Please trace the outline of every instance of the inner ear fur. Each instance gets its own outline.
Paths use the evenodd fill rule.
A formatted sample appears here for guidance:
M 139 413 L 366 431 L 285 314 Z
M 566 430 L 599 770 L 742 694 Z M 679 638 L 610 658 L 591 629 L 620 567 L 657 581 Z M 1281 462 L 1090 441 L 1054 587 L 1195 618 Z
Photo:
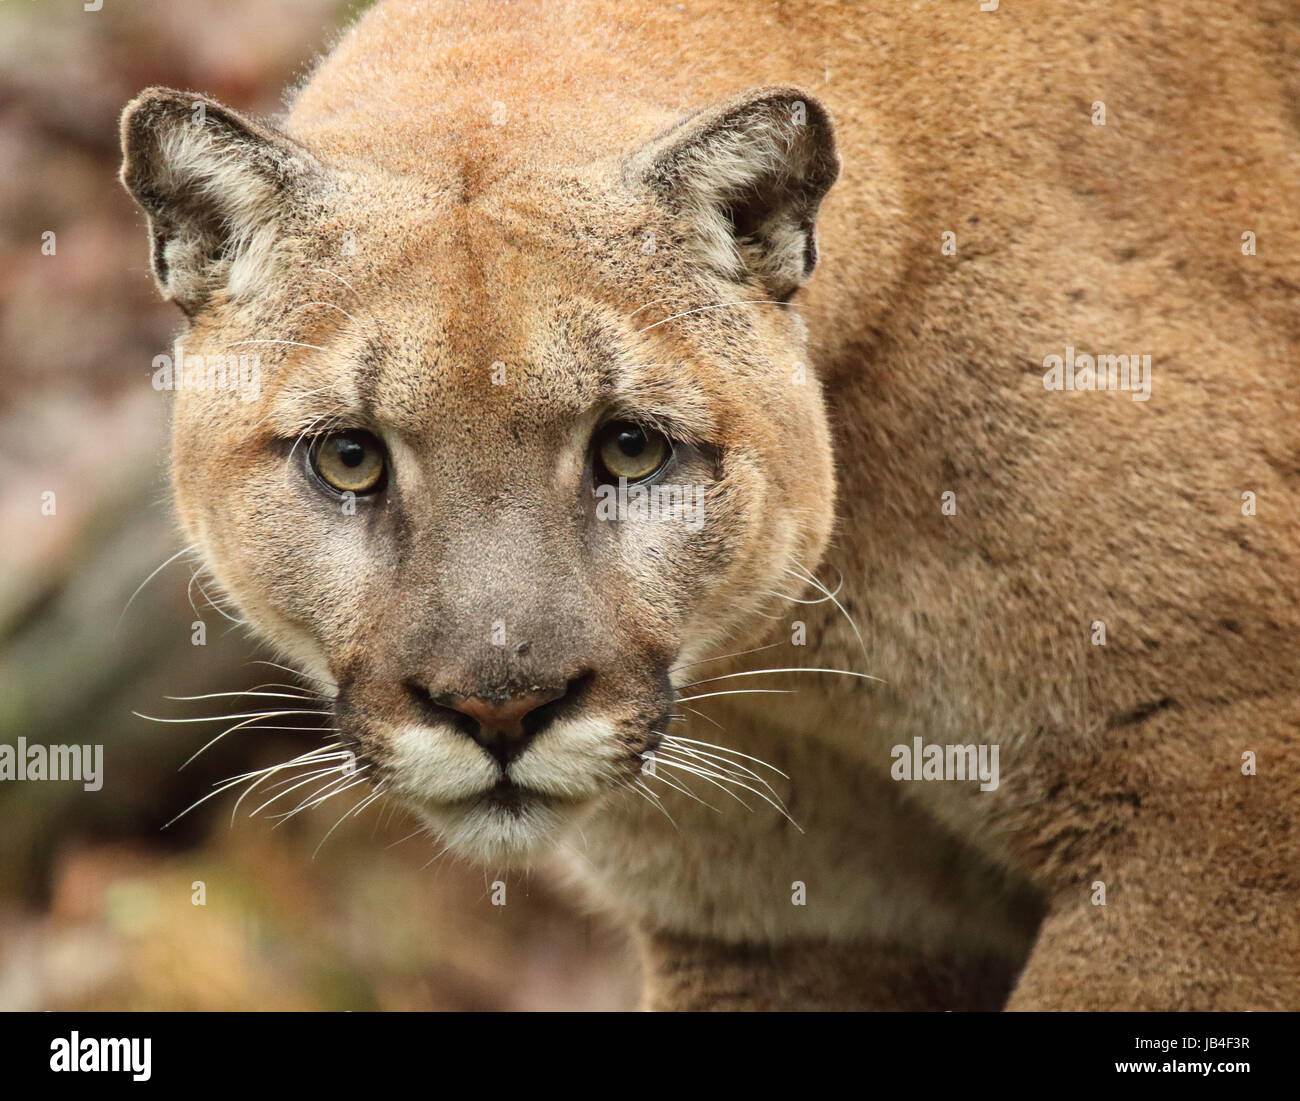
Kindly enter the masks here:
M 819 205 L 839 172 L 832 122 L 820 102 L 795 88 L 762 88 L 689 116 L 636 152 L 624 165 L 625 180 L 649 189 L 682 220 L 703 261 L 722 274 L 738 280 L 757 278 L 775 299 L 785 300 L 810 277 L 817 258 L 815 223 Z
M 252 293 L 265 282 L 281 219 L 291 194 L 318 170 L 308 152 L 273 128 L 251 120 L 205 96 L 163 88 L 150 88 L 127 105 L 120 120 L 123 161 L 120 175 L 123 185 L 149 216 L 152 268 L 161 292 L 192 317 L 221 289 L 236 297 Z

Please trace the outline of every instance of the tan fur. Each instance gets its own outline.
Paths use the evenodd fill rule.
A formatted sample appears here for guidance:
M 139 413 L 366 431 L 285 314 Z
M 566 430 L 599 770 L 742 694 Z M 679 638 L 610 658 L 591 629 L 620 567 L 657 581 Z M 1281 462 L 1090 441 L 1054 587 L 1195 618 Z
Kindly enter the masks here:
M 1300 693 L 1300 370 L 1297 18 L 1287 3 L 1005 5 L 688 2 L 474 5 L 387 1 L 347 34 L 298 94 L 279 134 L 209 106 L 230 128 L 220 149 L 179 166 L 165 143 L 195 99 L 154 89 L 127 109 L 124 178 L 181 268 L 159 279 L 192 316 L 187 352 L 260 339 L 267 376 L 258 401 L 184 392 L 177 400 L 173 476 L 181 519 L 222 585 L 260 632 L 340 691 L 339 720 L 376 771 L 467 851 L 491 861 L 526 859 L 555 835 L 590 893 L 642 931 L 655 1006 L 979 1007 L 999 1003 L 1019 967 L 1011 1008 L 1300 1008 Z M 416 718 L 400 685 L 413 676 L 461 694 L 563 683 L 580 669 L 596 670 L 583 715 L 529 749 L 532 783 L 565 801 L 532 822 L 459 814 L 446 801 L 486 782 L 473 745 Z M 670 423 L 693 446 L 686 473 L 711 485 L 709 521 L 697 537 L 662 525 L 615 536 L 583 524 L 578 489 L 585 444 L 602 410 L 618 406 Z M 728 696 L 698 703 L 726 732 L 690 716 L 689 734 L 763 759 L 797 826 L 745 791 L 751 814 L 696 779 L 717 812 L 659 786 L 674 822 L 625 790 L 653 739 L 671 663 L 674 686 L 745 669 L 796 666 L 866 671 L 882 683 L 819 673 L 714 681 L 697 689 L 798 688 L 798 695 Z M 306 487 L 283 447 L 321 417 L 384 430 L 397 475 L 390 503 L 343 520 Z M 1001 784 L 894 782 L 890 749 L 913 740 L 1000 745 Z M 1065 350 L 1153 356 L 1151 394 L 1045 391 L 1043 359 Z M 164 187 L 177 171 L 234 190 L 212 210 Z M 819 265 L 807 278 L 806 228 L 816 213 Z M 816 573 L 837 599 L 820 598 L 789 571 Z M 753 237 L 729 238 L 724 203 L 735 208 Z M 700 660 L 774 642 L 775 647 L 727 663 Z M 806 622 L 808 646 L 789 646 L 793 620 Z M 512 645 L 487 641 L 500 619 Z

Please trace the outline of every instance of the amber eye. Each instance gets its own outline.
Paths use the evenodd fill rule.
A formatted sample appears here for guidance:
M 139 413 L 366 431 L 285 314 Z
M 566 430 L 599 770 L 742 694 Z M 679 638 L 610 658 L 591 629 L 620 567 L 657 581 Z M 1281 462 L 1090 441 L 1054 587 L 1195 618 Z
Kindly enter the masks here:
M 376 492 L 383 487 L 386 470 L 385 452 L 382 444 L 373 434 L 359 430 L 348 430 L 321 437 L 313 444 L 310 454 L 312 467 L 319 478 L 334 490 L 362 495 Z
M 596 437 L 597 458 L 605 474 L 612 480 L 623 478 L 630 482 L 643 480 L 660 471 L 672 453 L 671 443 L 661 434 L 626 421 L 614 421 L 600 429 Z

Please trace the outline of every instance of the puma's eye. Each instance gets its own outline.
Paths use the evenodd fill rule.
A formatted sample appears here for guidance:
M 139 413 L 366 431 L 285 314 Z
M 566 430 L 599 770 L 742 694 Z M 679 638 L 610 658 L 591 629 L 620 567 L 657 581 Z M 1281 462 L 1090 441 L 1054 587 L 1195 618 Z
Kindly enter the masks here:
M 613 481 L 623 477 L 630 482 L 644 480 L 660 470 L 672 453 L 671 445 L 663 435 L 627 421 L 615 421 L 603 427 L 597 435 L 597 456 L 604 471 Z
M 385 452 L 382 444 L 373 434 L 359 430 L 348 430 L 321 437 L 313 445 L 310 453 L 312 468 L 320 479 L 338 492 L 349 492 L 360 495 L 377 492 L 383 486 L 386 470 Z

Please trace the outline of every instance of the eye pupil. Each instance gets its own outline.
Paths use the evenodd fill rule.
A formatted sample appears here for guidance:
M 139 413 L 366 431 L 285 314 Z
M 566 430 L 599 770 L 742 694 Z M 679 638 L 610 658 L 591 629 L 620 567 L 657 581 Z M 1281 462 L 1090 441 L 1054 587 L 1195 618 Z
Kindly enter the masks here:
M 366 450 L 363 446 L 354 440 L 341 438 L 336 443 L 338 457 L 343 464 L 350 468 L 355 468 L 361 465 L 365 458 Z
M 648 441 L 643 431 L 638 428 L 631 427 L 621 430 L 616 439 L 617 447 L 627 456 L 633 458 L 638 456 L 645 450 Z

